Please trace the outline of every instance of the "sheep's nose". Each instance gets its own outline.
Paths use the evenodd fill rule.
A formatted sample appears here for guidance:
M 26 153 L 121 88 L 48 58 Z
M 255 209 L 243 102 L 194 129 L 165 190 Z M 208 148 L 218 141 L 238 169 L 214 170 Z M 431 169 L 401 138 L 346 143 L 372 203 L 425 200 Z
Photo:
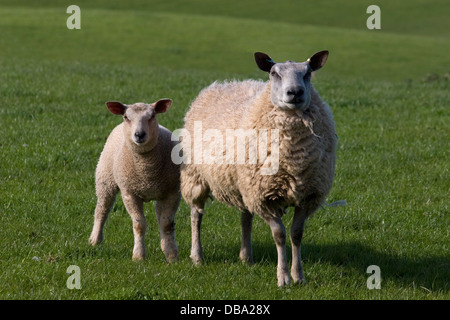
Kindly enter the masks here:
M 287 97 L 289 98 L 289 102 L 301 102 L 303 101 L 304 89 L 300 87 L 301 88 L 294 88 L 287 90 Z

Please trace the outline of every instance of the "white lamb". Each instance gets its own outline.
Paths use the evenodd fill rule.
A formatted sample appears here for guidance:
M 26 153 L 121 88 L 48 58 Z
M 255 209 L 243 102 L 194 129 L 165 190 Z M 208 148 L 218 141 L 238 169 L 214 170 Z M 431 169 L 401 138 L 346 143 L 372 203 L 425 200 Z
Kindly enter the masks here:
M 172 262 L 178 260 L 178 250 L 176 245 L 174 217 L 180 202 L 180 194 L 179 165 L 174 164 L 171 160 L 171 150 L 178 143 L 171 140 L 172 132 L 157 123 L 156 115 L 167 111 L 173 102 L 169 99 L 162 99 L 152 104 L 137 103 L 128 106 L 118 102 L 106 102 L 108 108 L 114 115 L 123 115 L 124 121 L 113 130 L 107 140 L 96 170 L 96 183 L 97 205 L 95 211 L 95 219 L 90 241 L 93 246 L 103 241 L 103 228 L 116 196 L 120 189 L 124 204 L 133 221 L 134 241 L 133 260 L 141 260 L 145 258 L 145 240 L 146 220 L 144 215 L 143 204 L 151 200 L 156 200 L 155 207 L 156 215 L 160 230 L 161 247 L 168 262 Z
M 240 260 L 252 262 L 251 231 L 253 214 L 260 215 L 270 227 L 277 249 L 278 257 L 277 272 L 278 286 L 283 286 L 290 283 L 286 253 L 286 231 L 281 219 L 287 207 L 296 207 L 290 235 L 292 246 L 292 262 L 291 273 L 294 283 L 305 282 L 300 253 L 300 248 L 305 220 L 322 205 L 332 186 L 335 163 L 335 152 L 337 140 L 335 126 L 329 106 L 321 100 L 320 96 L 310 83 L 311 73 L 321 68 L 327 60 L 328 51 L 322 51 L 315 54 L 305 62 L 299 63 L 291 61 L 276 63 L 265 53 L 255 53 L 255 60 L 260 69 L 271 74 L 268 82 L 250 80 L 239 82 L 214 83 L 202 91 L 192 104 L 185 118 L 185 136 L 194 137 L 190 140 L 181 135 L 181 146 L 185 157 L 181 166 L 181 189 L 182 195 L 191 208 L 192 243 L 191 258 L 196 265 L 204 260 L 200 236 L 200 229 L 205 203 L 210 193 L 218 200 L 241 210 L 242 238 Z M 266 135 L 270 132 L 280 133 L 269 138 L 270 148 L 254 141 L 256 135 L 248 136 L 250 142 L 244 147 L 247 162 L 218 161 L 214 163 L 196 160 L 206 159 L 195 152 L 210 152 L 210 156 L 224 156 L 217 147 L 217 141 L 226 141 L 226 133 L 240 129 L 255 130 Z M 249 156 L 252 148 L 267 151 L 266 156 L 252 162 Z M 221 132 L 223 137 L 211 138 L 211 132 Z M 231 154 L 236 158 L 238 149 L 234 144 Z M 195 137 L 201 129 L 202 138 L 195 142 Z M 276 169 L 271 173 L 267 171 L 269 166 Z

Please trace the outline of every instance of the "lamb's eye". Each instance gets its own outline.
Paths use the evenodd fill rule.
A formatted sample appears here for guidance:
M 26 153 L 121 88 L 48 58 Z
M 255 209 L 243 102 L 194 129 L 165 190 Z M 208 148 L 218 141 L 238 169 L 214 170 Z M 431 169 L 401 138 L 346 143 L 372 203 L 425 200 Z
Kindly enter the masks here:
M 125 121 L 129 121 L 129 120 L 128 116 L 124 115 L 123 118 Z
M 304 80 L 309 80 L 311 76 L 311 72 L 307 72 L 304 76 Z

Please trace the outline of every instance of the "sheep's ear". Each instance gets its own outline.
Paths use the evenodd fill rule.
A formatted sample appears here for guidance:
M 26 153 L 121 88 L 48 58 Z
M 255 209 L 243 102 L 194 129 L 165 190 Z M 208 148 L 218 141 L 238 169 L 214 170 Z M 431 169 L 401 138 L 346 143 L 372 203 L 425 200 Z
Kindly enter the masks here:
M 261 70 L 269 73 L 272 67 L 275 63 L 271 57 L 266 54 L 261 52 L 255 52 L 254 56 L 255 58 L 256 63 Z
M 167 111 L 170 107 L 172 103 L 172 100 L 170 99 L 160 99 L 152 105 L 156 113 L 163 113 Z
M 321 68 L 325 63 L 327 59 L 329 52 L 329 51 L 324 50 L 326 51 L 321 51 L 316 53 L 307 60 L 313 72 Z
M 127 106 L 117 101 L 108 101 L 110 102 L 106 102 L 106 105 L 110 111 L 112 113 L 116 115 L 123 115 L 125 112 L 127 108 Z

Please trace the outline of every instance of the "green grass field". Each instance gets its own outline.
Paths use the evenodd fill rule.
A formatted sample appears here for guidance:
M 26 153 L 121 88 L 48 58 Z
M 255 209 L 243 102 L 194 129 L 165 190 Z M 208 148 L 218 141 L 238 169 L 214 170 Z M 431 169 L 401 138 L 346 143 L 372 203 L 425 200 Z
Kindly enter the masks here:
M 373 1 L 296 1 L 156 1 L 130 0 L 125 2 L 100 0 L 73 2 L 81 7 L 81 30 L 67 30 L 67 4 L 51 0 L 35 1 L 0 0 L 0 299 L 403 299 L 449 299 L 450 266 L 449 229 L 450 176 L 449 172 L 450 110 L 450 27 L 447 1 L 376 1 L 381 9 L 381 30 L 368 30 L 366 9 Z M 269 227 L 259 218 L 254 219 L 253 245 L 256 265 L 241 265 L 238 257 L 240 244 L 240 216 L 236 210 L 216 202 L 211 204 L 203 221 L 202 236 L 206 261 L 203 266 L 195 267 L 189 262 L 190 232 L 189 208 L 183 201 L 176 217 L 176 233 L 180 256 L 179 263 L 167 265 L 159 246 L 159 236 L 152 203 L 146 205 L 148 258 L 142 263 L 131 262 L 133 238 L 131 221 L 119 196 L 106 224 L 104 244 L 94 248 L 88 243 L 96 201 L 94 183 L 95 168 L 106 138 L 112 129 L 121 119 L 110 114 L 104 104 L 108 99 L 131 103 L 141 101 L 152 102 L 164 97 L 172 98 L 174 102 L 169 112 L 159 117 L 159 123 L 172 130 L 182 127 L 184 114 L 200 90 L 215 80 L 268 77 L 255 66 L 253 52 L 264 51 L 277 61 L 293 60 L 302 61 L 323 48 L 331 51 L 328 62 L 312 81 L 334 113 L 339 139 L 335 181 L 327 201 L 347 200 L 347 206 L 321 208 L 308 222 L 303 239 L 302 254 L 307 284 L 279 289 L 276 285 L 276 251 Z M 366 285 L 369 265 L 380 266 L 382 281 L 380 290 L 369 290 Z M 69 265 L 80 266 L 82 289 L 69 290 L 66 285 Z M 282 217 L 289 228 L 292 213 Z

